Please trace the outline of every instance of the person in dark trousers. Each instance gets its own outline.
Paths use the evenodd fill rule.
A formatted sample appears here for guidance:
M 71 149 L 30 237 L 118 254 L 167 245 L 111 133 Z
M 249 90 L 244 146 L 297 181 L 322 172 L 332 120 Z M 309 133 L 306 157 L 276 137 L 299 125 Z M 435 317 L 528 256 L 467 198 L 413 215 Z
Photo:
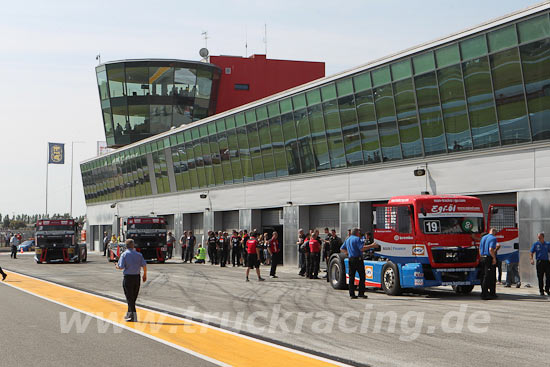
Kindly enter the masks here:
M 219 258 L 220 262 L 220 267 L 226 267 L 227 258 L 227 254 L 229 250 L 229 239 L 227 238 L 227 234 L 220 231 L 219 243 L 220 249 L 221 249 Z
M 309 272 L 309 279 L 319 279 L 318 275 L 320 267 L 321 256 L 322 248 L 321 240 L 319 236 L 319 231 L 315 230 L 312 236 L 309 241 L 310 256 L 309 267 L 310 267 Z
M 207 245 L 207 250 L 209 258 L 211 265 L 214 265 L 218 263 L 217 258 L 217 245 L 218 241 L 216 237 L 215 232 L 211 231 L 208 232 Z
M 248 266 L 248 260 L 247 243 L 250 238 L 246 229 L 243 231 L 241 242 L 243 259 L 244 266 Z
M 173 255 L 174 245 L 176 239 L 173 235 L 172 232 L 168 232 L 166 240 L 167 252 L 167 258 L 170 259 L 171 259 Z
M 298 248 L 299 258 L 299 267 L 300 269 L 298 275 L 303 276 L 305 275 L 307 268 L 306 270 L 305 254 L 302 248 L 303 245 L 306 238 L 306 236 L 303 229 L 299 229 L 298 234 L 298 240 L 296 244 Z
M 488 234 L 482 237 L 480 244 L 480 265 L 482 273 L 481 286 L 482 288 L 481 299 L 486 300 L 497 297 L 496 292 L 496 276 L 497 252 L 500 246 L 497 242 L 496 233 L 497 232 L 495 228 L 491 228 Z
M 277 232 L 273 232 L 272 237 L 269 241 L 269 244 L 268 251 L 271 257 L 271 267 L 270 274 L 271 278 L 279 278 L 276 274 L 276 270 L 277 266 L 280 261 L 280 247 L 278 238 L 278 234 Z
M 331 229 L 331 236 L 329 244 L 329 248 L 328 259 L 334 254 L 340 252 L 340 249 L 343 243 L 340 237 L 338 237 L 335 229 Z M 329 263 L 327 261 L 327 272 L 329 271 L 328 267 Z M 328 275 L 326 278 L 328 283 L 329 281 Z
M 104 232 L 103 245 L 103 256 L 106 256 L 107 247 L 110 241 L 110 237 L 107 232 Z
M 324 231 L 325 237 L 323 241 L 322 254 L 322 260 L 326 262 L 327 272 L 328 270 L 328 260 L 330 252 L 330 244 L 331 234 L 328 227 L 325 227 Z
M 0 266 L 0 273 L 2 276 L 2 281 L 4 281 L 6 279 L 7 275 Z
M 10 258 L 16 259 L 17 257 L 17 248 L 20 243 L 20 241 L 16 235 L 13 235 L 10 240 L 11 247 L 11 251 Z
M 260 264 L 259 258 L 260 256 L 260 248 L 258 247 L 257 234 L 253 232 L 246 243 L 247 247 L 247 264 L 248 264 L 246 272 L 246 281 L 249 282 L 249 275 L 250 269 L 255 268 L 258 279 L 258 281 L 262 281 L 266 280 L 261 277 L 259 268 Z
M 305 272 L 304 277 L 309 278 L 311 274 L 310 273 L 311 267 L 310 269 L 311 264 L 310 259 L 310 249 L 309 242 L 311 238 L 311 233 L 307 233 L 302 245 L 301 248 L 300 248 L 304 256 L 304 262 Z
M 534 265 L 536 259 L 536 269 L 538 281 L 540 295 L 543 296 L 545 291 L 550 296 L 550 264 L 549 259 L 550 243 L 545 241 L 544 233 L 538 233 L 538 241 L 534 243 L 531 247 L 530 252 L 530 261 L 531 265 Z M 533 256 L 534 253 L 536 255 L 534 260 Z
M 134 249 L 135 245 L 132 239 L 125 240 L 127 250 L 123 252 L 116 266 L 117 269 L 123 270 L 123 287 L 128 306 L 128 310 L 124 318 L 128 322 L 136 322 L 137 320 L 136 301 L 139 293 L 141 268 L 143 267 L 143 274 L 142 279 L 145 283 L 147 279 L 147 265 L 142 254 Z
M 183 263 L 187 262 L 185 260 L 187 241 L 187 231 L 184 231 L 182 236 L 180 237 L 179 242 L 181 249 L 181 259 L 183 262 Z
M 233 232 L 230 240 L 231 244 L 231 259 L 233 267 L 237 266 L 241 266 L 241 247 L 240 240 L 241 240 L 236 230 L 233 230 Z
M 375 244 L 367 245 L 363 245 L 359 237 L 361 229 L 355 228 L 351 231 L 351 235 L 346 240 L 341 247 L 340 250 L 348 256 L 349 260 L 349 270 L 348 274 L 349 278 L 349 292 L 350 298 L 355 299 L 359 297 L 364 298 L 368 298 L 365 292 L 365 269 L 362 257 L 362 253 L 367 250 L 376 246 Z M 357 272 L 359 275 L 359 283 L 358 296 L 355 295 L 355 276 Z
M 186 253 L 184 262 L 187 262 L 192 263 L 192 261 L 195 255 L 194 250 L 196 242 L 196 238 L 193 234 L 193 231 L 189 231 L 188 234 L 187 241 L 187 245 L 185 253 Z

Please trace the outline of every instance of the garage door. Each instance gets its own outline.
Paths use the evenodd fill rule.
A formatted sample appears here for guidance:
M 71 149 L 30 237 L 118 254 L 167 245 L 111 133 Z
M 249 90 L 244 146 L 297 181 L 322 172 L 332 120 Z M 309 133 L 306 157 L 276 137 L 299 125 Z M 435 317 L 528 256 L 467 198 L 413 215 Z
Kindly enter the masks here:
M 229 234 L 233 229 L 239 230 L 239 211 L 237 210 L 235 211 L 226 211 L 222 212 L 222 224 L 223 230 L 228 232 Z
M 261 222 L 262 226 L 277 226 L 282 224 L 283 216 L 282 208 L 277 208 L 275 209 L 263 209 L 261 213 Z
M 337 233 L 340 233 L 339 222 L 339 204 L 333 204 L 329 205 L 309 206 L 309 220 L 310 228 L 313 229 L 317 228 L 322 233 L 324 228 L 327 227 L 330 229 L 336 229 Z
M 203 243 L 203 214 L 201 213 L 194 213 L 196 214 L 191 214 L 191 229 L 193 230 L 194 234 L 197 239 L 197 241 L 201 241 L 199 243 Z

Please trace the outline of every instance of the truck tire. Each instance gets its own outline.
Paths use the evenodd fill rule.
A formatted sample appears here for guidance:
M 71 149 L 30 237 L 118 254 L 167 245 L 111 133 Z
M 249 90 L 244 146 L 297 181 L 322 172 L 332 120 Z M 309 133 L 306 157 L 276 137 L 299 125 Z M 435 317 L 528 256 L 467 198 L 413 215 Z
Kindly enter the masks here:
M 343 260 L 340 256 L 333 256 L 329 262 L 328 278 L 331 285 L 334 289 L 343 290 L 348 288 L 346 281 L 346 275 L 345 268 Z
M 381 282 L 382 288 L 386 294 L 394 296 L 400 295 L 402 293 L 402 289 L 400 285 L 400 280 L 399 276 L 398 267 L 393 262 L 389 261 L 383 266 L 381 276 Z
M 87 262 L 87 251 L 85 251 L 84 256 L 82 260 L 83 263 Z
M 459 285 L 457 286 L 452 286 L 453 289 L 457 294 L 466 295 L 472 292 L 474 285 Z

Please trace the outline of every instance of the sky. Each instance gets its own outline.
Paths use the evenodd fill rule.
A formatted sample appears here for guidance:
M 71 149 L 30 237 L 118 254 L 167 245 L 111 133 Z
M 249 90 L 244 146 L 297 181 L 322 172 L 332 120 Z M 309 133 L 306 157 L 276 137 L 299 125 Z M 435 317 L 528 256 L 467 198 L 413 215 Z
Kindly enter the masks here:
M 132 58 L 170 58 L 199 60 L 198 50 L 206 44 L 201 32 L 208 31 L 207 45 L 211 55 L 230 55 L 245 56 L 245 42 L 249 43 L 247 56 L 265 53 L 264 26 L 267 25 L 267 57 L 277 59 L 325 61 L 328 76 L 410 47 L 433 40 L 540 2 L 524 0 L 348 0 L 340 2 L 322 0 L 276 1 L 226 0 L 194 1 L 174 0 L 154 1 L 24 0 L 4 3 L 0 15 L 0 66 L 5 88 L 0 88 L 0 158 L 0 215 L 45 213 L 47 141 L 66 143 L 66 165 L 49 165 L 48 213 L 70 212 L 71 163 L 71 141 L 80 143 L 74 143 L 73 216 L 82 215 L 86 211 L 78 162 L 96 156 L 96 142 L 105 140 L 95 75 L 96 55 L 100 53 L 102 62 Z

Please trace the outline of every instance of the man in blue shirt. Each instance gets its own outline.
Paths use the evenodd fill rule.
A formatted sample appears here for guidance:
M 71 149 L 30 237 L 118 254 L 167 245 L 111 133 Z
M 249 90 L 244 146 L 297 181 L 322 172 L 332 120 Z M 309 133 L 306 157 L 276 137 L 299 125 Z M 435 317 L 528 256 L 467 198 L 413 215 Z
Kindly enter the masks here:
M 515 250 L 505 261 L 507 265 L 507 270 L 506 283 L 505 287 L 510 287 L 514 283 L 516 284 L 516 288 L 521 288 L 521 282 L 519 273 L 518 269 L 519 261 L 519 250 Z
M 135 245 L 133 239 L 129 239 L 125 241 L 127 249 L 121 256 L 116 266 L 117 269 L 123 270 L 124 277 L 123 282 L 123 287 L 128 305 L 128 311 L 123 319 L 128 322 L 133 322 L 137 321 L 137 313 L 135 304 L 139 293 L 140 285 L 140 278 L 141 268 L 142 266 L 144 271 L 142 278 L 143 282 L 146 282 L 147 276 L 147 271 L 146 262 L 143 257 L 143 255 L 134 249 Z
M 497 239 L 495 235 L 497 232 L 495 228 L 491 228 L 488 234 L 481 239 L 480 246 L 480 265 L 482 278 L 481 281 L 481 285 L 482 289 L 481 298 L 485 300 L 497 297 L 496 292 L 496 275 L 495 273 L 497 261 L 497 252 L 500 247 L 497 243 Z
M 341 247 L 340 250 L 348 255 L 349 264 L 348 265 L 349 270 L 348 274 L 349 278 L 349 293 L 351 298 L 355 299 L 359 297 L 364 298 L 369 298 L 365 294 L 365 270 L 362 256 L 362 252 L 377 246 L 376 244 L 364 245 L 359 236 L 360 234 L 360 229 L 354 228 L 349 236 Z M 359 283 L 358 296 L 355 295 L 355 274 L 359 273 Z
M 544 297 L 544 290 L 550 296 L 550 265 L 549 258 L 550 244 L 544 240 L 544 233 L 538 233 L 538 241 L 533 244 L 530 250 L 530 261 L 531 265 L 535 265 L 534 264 L 533 254 L 536 254 L 536 268 L 540 295 Z M 544 276 L 546 276 L 546 281 L 545 286 L 543 291 L 544 280 Z

